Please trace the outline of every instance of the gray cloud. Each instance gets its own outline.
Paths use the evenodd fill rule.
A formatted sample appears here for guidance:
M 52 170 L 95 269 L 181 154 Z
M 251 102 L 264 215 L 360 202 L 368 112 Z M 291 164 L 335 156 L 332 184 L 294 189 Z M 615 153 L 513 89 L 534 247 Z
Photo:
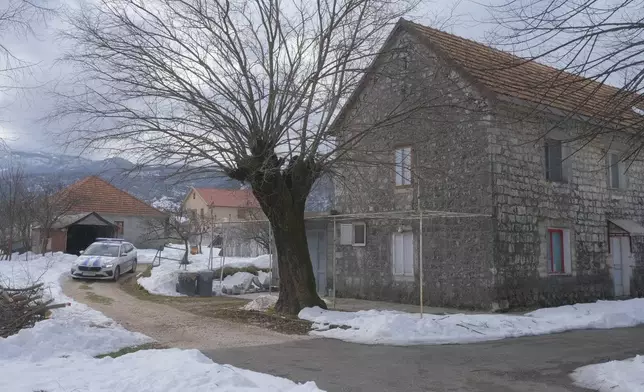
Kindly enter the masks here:
M 3 43 L 20 59 L 33 65 L 29 69 L 16 76 L 15 86 L 20 88 L 0 92 L 0 135 L 12 149 L 32 151 L 63 152 L 63 146 L 55 136 L 64 130 L 66 122 L 47 123 L 42 121 L 55 107 L 56 101 L 51 92 L 64 85 L 65 79 L 71 76 L 71 67 L 57 60 L 64 54 L 69 43 L 62 41 L 57 33 L 65 27 L 63 16 L 66 8 L 77 5 L 77 0 L 46 0 L 46 4 L 56 9 L 59 13 L 51 15 L 47 21 L 35 21 L 32 26 L 35 34 L 6 34 L 0 37 Z M 417 22 L 437 27 L 471 39 L 483 41 L 486 26 L 480 22 L 486 18 L 485 7 L 470 1 L 446 0 L 436 0 L 424 6 L 412 19 Z

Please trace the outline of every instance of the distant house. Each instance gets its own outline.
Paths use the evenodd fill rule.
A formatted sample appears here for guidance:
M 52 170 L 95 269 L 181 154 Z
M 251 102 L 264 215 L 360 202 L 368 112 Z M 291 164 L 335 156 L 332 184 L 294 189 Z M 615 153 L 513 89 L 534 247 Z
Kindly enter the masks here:
M 250 189 L 243 189 L 237 190 L 210 188 L 192 188 L 184 199 L 182 204 L 182 208 L 203 219 L 211 219 L 215 221 L 220 221 L 224 220 L 231 221 L 263 219 L 264 215 L 256 199 Z
M 106 181 L 96 176 L 89 176 L 71 185 L 61 192 L 66 192 L 74 198 L 74 204 L 68 213 L 60 218 L 53 226 L 46 246 L 48 251 L 60 251 L 70 253 L 77 253 L 85 248 L 99 237 L 119 237 L 131 242 L 137 246 L 152 246 L 146 235 L 147 222 L 151 219 L 165 219 L 165 214 L 126 192 L 117 188 Z M 34 249 L 39 250 L 43 233 L 41 228 L 35 227 L 32 234 Z

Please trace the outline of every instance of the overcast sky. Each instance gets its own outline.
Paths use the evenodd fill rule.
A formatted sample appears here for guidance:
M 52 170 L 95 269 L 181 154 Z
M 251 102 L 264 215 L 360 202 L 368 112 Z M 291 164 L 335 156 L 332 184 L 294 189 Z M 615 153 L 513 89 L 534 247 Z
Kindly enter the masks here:
M 65 27 L 62 16 L 66 7 L 73 7 L 78 5 L 79 0 L 39 0 L 46 2 L 51 7 L 59 10 L 59 15 L 51 15 L 47 21 L 38 21 L 33 24 L 34 34 L 18 34 L 0 31 L 2 44 L 9 48 L 15 56 L 26 62 L 33 64 L 28 71 L 18 76 L 14 83 L 26 88 L 17 90 L 5 91 L 0 90 L 0 136 L 12 149 L 31 151 L 64 152 L 53 134 L 65 127 L 63 123 L 49 124 L 42 121 L 56 104 L 50 92 L 58 87 L 69 74 L 69 69 L 57 61 L 65 52 L 67 43 L 58 39 L 57 32 Z M 488 19 L 485 7 L 468 0 L 436 0 L 426 4 L 420 17 L 414 18 L 416 22 L 434 26 L 462 36 L 480 41 L 485 41 L 485 33 L 490 26 L 482 22 Z M 0 8 L 4 6 L 5 0 L 0 0 Z

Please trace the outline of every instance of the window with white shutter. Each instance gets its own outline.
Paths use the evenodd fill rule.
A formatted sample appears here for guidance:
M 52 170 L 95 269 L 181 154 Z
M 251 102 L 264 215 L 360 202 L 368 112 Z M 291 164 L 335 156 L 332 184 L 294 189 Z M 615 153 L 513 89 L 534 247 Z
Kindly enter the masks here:
M 352 245 L 353 239 L 353 225 L 351 224 L 340 224 L 340 245 Z
M 392 246 L 393 274 L 397 276 L 401 276 L 414 277 L 414 264 L 413 259 L 414 255 L 413 236 L 413 232 L 404 232 L 400 233 L 394 233 L 392 237 Z

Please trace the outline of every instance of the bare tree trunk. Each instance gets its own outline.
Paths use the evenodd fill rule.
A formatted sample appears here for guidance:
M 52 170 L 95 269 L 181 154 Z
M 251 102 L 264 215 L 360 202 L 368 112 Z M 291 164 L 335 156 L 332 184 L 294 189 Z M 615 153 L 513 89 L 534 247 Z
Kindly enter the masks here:
M 278 313 L 297 314 L 302 308 L 317 306 L 326 309 L 326 303 L 320 298 L 318 294 L 307 242 L 304 216 L 305 202 L 306 197 L 293 200 L 291 190 L 285 187 L 280 187 L 270 192 L 264 192 L 265 197 L 259 196 L 260 205 L 268 207 L 267 215 L 274 233 L 277 253 L 279 276 L 280 281 L 279 296 L 275 309 Z
M 316 306 L 326 309 L 326 303 L 318 296 L 316 284 L 307 243 L 303 210 L 302 212 L 289 212 L 282 215 L 276 215 L 279 219 L 271 224 L 275 234 L 278 259 L 280 284 L 280 294 L 275 309 L 279 313 L 297 314 L 302 308 Z M 293 282 L 300 282 L 296 286 Z

